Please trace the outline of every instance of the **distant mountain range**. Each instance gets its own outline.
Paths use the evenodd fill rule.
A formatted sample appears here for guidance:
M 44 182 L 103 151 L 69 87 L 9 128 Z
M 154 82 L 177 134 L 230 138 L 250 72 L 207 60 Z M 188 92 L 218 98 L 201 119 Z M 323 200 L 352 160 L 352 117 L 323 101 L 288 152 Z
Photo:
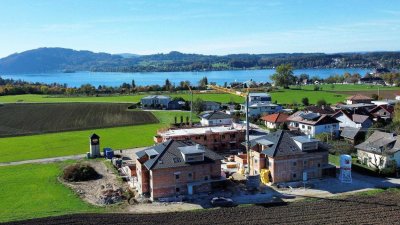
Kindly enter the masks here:
M 87 71 L 110 72 L 136 72 L 199 71 L 222 70 L 257 69 L 273 68 L 284 63 L 290 63 L 296 68 L 378 68 L 382 67 L 393 68 L 400 68 L 400 52 L 373 52 L 351 53 L 323 54 L 325 53 L 291 53 L 263 54 L 234 54 L 222 56 L 194 54 L 187 54 L 174 51 L 167 54 L 139 55 L 127 53 L 119 54 L 97 53 L 89 51 L 78 51 L 70 49 L 60 48 L 39 48 L 20 53 L 16 53 L 1 59 L 0 60 L 0 73 L 33 73 Z

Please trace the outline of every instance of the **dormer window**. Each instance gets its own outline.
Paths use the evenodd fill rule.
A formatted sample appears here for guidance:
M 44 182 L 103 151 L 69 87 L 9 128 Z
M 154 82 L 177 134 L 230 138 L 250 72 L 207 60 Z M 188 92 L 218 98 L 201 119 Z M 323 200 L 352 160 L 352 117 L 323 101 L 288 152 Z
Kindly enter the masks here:
M 198 144 L 197 145 L 191 146 L 180 147 L 179 149 L 185 162 L 197 162 L 204 161 L 204 156 L 205 150 L 204 152 L 204 147 Z

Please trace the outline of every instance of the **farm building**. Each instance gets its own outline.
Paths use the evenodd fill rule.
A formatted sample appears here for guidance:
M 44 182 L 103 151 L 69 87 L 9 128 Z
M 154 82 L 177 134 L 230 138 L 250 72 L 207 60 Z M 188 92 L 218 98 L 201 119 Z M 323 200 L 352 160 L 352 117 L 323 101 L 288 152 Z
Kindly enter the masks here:
M 287 118 L 290 116 L 284 113 L 273 113 L 275 114 L 266 115 L 260 118 L 265 122 L 265 126 L 270 129 L 276 129 L 283 124 L 287 122 Z
M 214 152 L 201 145 L 195 143 L 191 141 L 180 141 L 170 140 L 168 141 L 138 152 L 136 154 L 136 169 L 137 179 L 136 188 L 140 194 L 149 194 L 152 201 L 153 200 L 166 197 L 170 197 L 184 195 L 189 195 L 200 192 L 207 192 L 211 190 L 211 182 L 222 181 L 221 172 L 221 161 L 223 158 Z
M 369 97 L 359 94 L 358 94 L 351 96 L 347 97 L 346 102 L 346 104 L 351 105 L 351 104 L 364 103 L 371 103 L 371 102 L 373 99 Z
M 329 115 L 323 115 L 316 113 L 311 113 L 300 111 L 298 111 L 286 119 L 289 121 L 289 130 L 298 130 L 306 134 L 314 137 L 319 134 L 323 133 L 327 133 L 331 134 L 337 138 L 339 134 L 339 121 Z
M 201 125 L 203 126 L 207 126 L 226 125 L 231 125 L 232 123 L 232 116 L 223 112 L 219 111 L 213 111 L 209 112 L 205 112 L 199 115 L 199 116 L 201 119 Z
M 274 183 L 296 181 L 303 179 L 303 174 L 306 173 L 308 178 L 318 178 L 322 176 L 324 168 L 329 168 L 328 159 L 328 150 L 327 146 L 318 140 L 310 137 L 311 136 L 296 136 L 299 134 L 288 131 L 280 130 L 252 140 L 251 141 L 251 146 L 252 152 L 250 164 L 250 174 L 261 174 L 263 169 L 267 171 L 269 182 Z
M 147 96 L 141 99 L 141 104 L 143 108 L 152 108 L 163 109 L 167 109 L 168 107 L 168 103 L 171 102 L 171 98 L 169 96 L 157 95 L 150 95 L 152 96 Z
M 379 131 L 375 131 L 366 141 L 354 147 L 357 149 L 357 156 L 360 161 L 364 164 L 372 168 L 376 168 L 378 167 L 381 169 L 385 168 L 391 165 L 391 163 L 395 163 L 396 167 L 400 167 L 400 137 L 393 133 L 388 133 Z
M 245 129 L 239 128 L 235 128 L 232 126 L 215 126 L 213 127 L 190 128 L 186 129 L 170 129 L 166 131 L 160 130 L 154 138 L 155 143 L 160 143 L 165 142 L 169 140 L 191 140 L 196 143 L 203 145 L 212 150 L 219 152 L 226 152 L 238 150 L 243 148 L 241 142 L 245 140 Z
M 186 103 L 185 101 L 175 100 L 173 100 L 169 102 L 167 108 L 169 110 L 180 110 L 184 108 Z

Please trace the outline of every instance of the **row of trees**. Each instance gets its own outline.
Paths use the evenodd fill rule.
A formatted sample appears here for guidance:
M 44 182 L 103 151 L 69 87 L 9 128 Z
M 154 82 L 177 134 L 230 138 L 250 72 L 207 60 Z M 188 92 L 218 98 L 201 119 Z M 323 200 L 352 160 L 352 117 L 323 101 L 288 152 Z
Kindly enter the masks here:
M 129 83 L 124 82 L 120 86 L 116 87 L 104 85 L 100 85 L 96 87 L 90 84 L 85 84 L 78 87 L 69 87 L 65 84 L 60 84 L 54 83 L 50 84 L 26 82 L 25 81 L 9 79 L 2 79 L 0 76 L 0 95 L 38 94 L 59 94 L 72 95 L 83 94 L 87 95 L 104 94 L 126 94 L 138 92 L 165 91 L 177 91 L 188 90 L 190 86 L 193 89 L 198 90 L 207 89 L 208 81 L 207 77 L 203 77 L 194 87 L 189 81 L 180 81 L 178 85 L 173 84 L 166 78 L 164 85 L 143 85 L 145 86 L 136 85 L 135 80 L 133 80 Z

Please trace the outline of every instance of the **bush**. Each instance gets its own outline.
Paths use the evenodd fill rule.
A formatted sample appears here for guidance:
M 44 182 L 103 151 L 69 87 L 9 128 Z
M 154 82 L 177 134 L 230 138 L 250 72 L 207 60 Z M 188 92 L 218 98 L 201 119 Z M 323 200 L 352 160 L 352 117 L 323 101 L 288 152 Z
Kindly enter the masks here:
M 86 181 L 91 180 L 98 179 L 100 176 L 95 170 L 94 168 L 87 164 L 77 163 L 76 164 L 70 165 L 65 168 L 63 172 L 63 179 L 70 182 Z

